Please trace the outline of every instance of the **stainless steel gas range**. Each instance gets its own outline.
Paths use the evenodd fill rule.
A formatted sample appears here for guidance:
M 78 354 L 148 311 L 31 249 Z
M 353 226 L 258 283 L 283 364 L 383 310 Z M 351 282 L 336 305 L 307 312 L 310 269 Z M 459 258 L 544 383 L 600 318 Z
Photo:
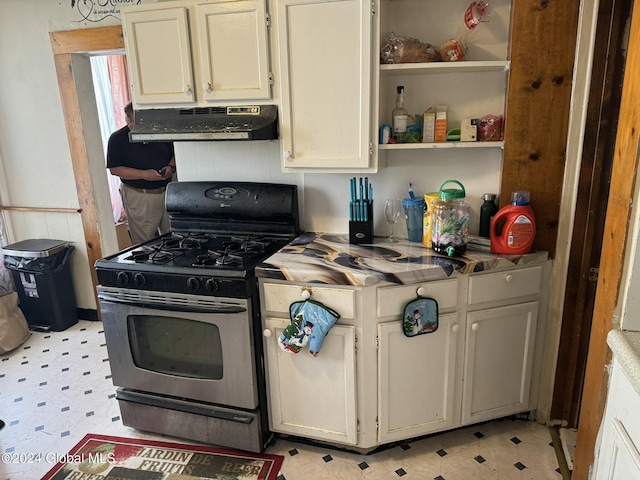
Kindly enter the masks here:
M 299 233 L 297 191 L 295 185 L 228 182 L 177 182 L 167 185 L 166 202 L 171 221 L 171 232 L 98 261 L 95 265 L 99 282 L 98 296 L 113 379 L 124 424 L 143 430 L 255 452 L 261 452 L 269 440 L 257 281 L 254 274 L 255 266 L 284 246 Z

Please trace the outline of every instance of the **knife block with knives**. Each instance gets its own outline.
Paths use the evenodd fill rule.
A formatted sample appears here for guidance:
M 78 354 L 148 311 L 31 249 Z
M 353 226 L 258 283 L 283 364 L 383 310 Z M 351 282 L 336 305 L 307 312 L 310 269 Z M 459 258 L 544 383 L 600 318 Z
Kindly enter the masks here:
M 357 192 L 356 177 L 350 178 L 350 195 L 351 199 L 350 204 L 349 229 L 349 243 L 354 244 L 358 244 L 373 243 L 373 187 L 368 181 L 367 177 L 359 179 L 359 196 Z

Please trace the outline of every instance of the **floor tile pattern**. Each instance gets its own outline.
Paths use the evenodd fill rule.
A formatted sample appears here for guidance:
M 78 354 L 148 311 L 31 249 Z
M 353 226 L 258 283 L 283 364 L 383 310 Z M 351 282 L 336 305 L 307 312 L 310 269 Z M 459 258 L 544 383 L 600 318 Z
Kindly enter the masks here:
M 30 338 L 21 347 L 0 357 L 0 418 L 6 425 L 0 432 L 0 453 L 4 454 L 0 463 L 0 480 L 37 480 L 87 433 L 96 433 L 137 438 L 168 439 L 162 436 L 143 432 L 122 425 L 110 373 L 107 352 L 101 322 L 81 321 L 63 332 L 32 332 Z M 471 480 L 498 479 L 513 480 L 546 479 L 562 480 L 559 465 L 547 427 L 525 420 L 511 418 L 489 422 L 390 446 L 366 455 L 320 446 L 291 437 L 277 437 L 265 452 L 285 456 L 279 480 L 389 480 L 398 479 Z M 23 460 L 16 463 L 4 461 L 17 457 Z

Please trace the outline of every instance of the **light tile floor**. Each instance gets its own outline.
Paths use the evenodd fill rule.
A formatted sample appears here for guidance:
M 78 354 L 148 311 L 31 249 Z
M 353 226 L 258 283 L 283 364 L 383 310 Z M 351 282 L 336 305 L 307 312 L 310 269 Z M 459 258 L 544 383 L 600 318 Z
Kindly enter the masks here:
M 106 347 L 101 322 L 82 321 L 63 332 L 33 332 L 27 342 L 10 353 L 0 356 L 0 418 L 7 424 L 0 432 L 0 452 L 19 454 L 26 460 L 35 458 L 38 453 L 45 455 L 42 462 L 0 463 L 0 480 L 37 480 L 53 466 L 45 460 L 67 453 L 87 432 L 129 437 L 162 439 L 167 437 L 145 433 L 122 425 L 111 379 Z M 466 480 L 501 479 L 514 480 L 537 479 L 561 479 L 559 465 L 548 428 L 533 422 L 517 419 L 505 419 L 485 423 L 396 445 L 369 455 L 362 455 L 304 443 L 292 438 L 276 438 L 264 453 L 280 454 L 285 457 L 279 480 L 374 480 L 407 479 Z

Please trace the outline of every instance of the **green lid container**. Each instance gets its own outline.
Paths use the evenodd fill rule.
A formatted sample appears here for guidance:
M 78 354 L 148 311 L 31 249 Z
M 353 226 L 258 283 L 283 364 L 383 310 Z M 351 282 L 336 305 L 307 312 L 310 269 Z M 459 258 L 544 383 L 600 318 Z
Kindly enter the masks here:
M 443 200 L 461 199 L 465 198 L 466 194 L 464 187 L 459 181 L 455 180 L 446 180 L 441 186 L 439 190 L 439 198 Z M 453 183 L 459 186 L 459 188 L 449 188 L 445 189 L 444 186 L 450 183 Z

